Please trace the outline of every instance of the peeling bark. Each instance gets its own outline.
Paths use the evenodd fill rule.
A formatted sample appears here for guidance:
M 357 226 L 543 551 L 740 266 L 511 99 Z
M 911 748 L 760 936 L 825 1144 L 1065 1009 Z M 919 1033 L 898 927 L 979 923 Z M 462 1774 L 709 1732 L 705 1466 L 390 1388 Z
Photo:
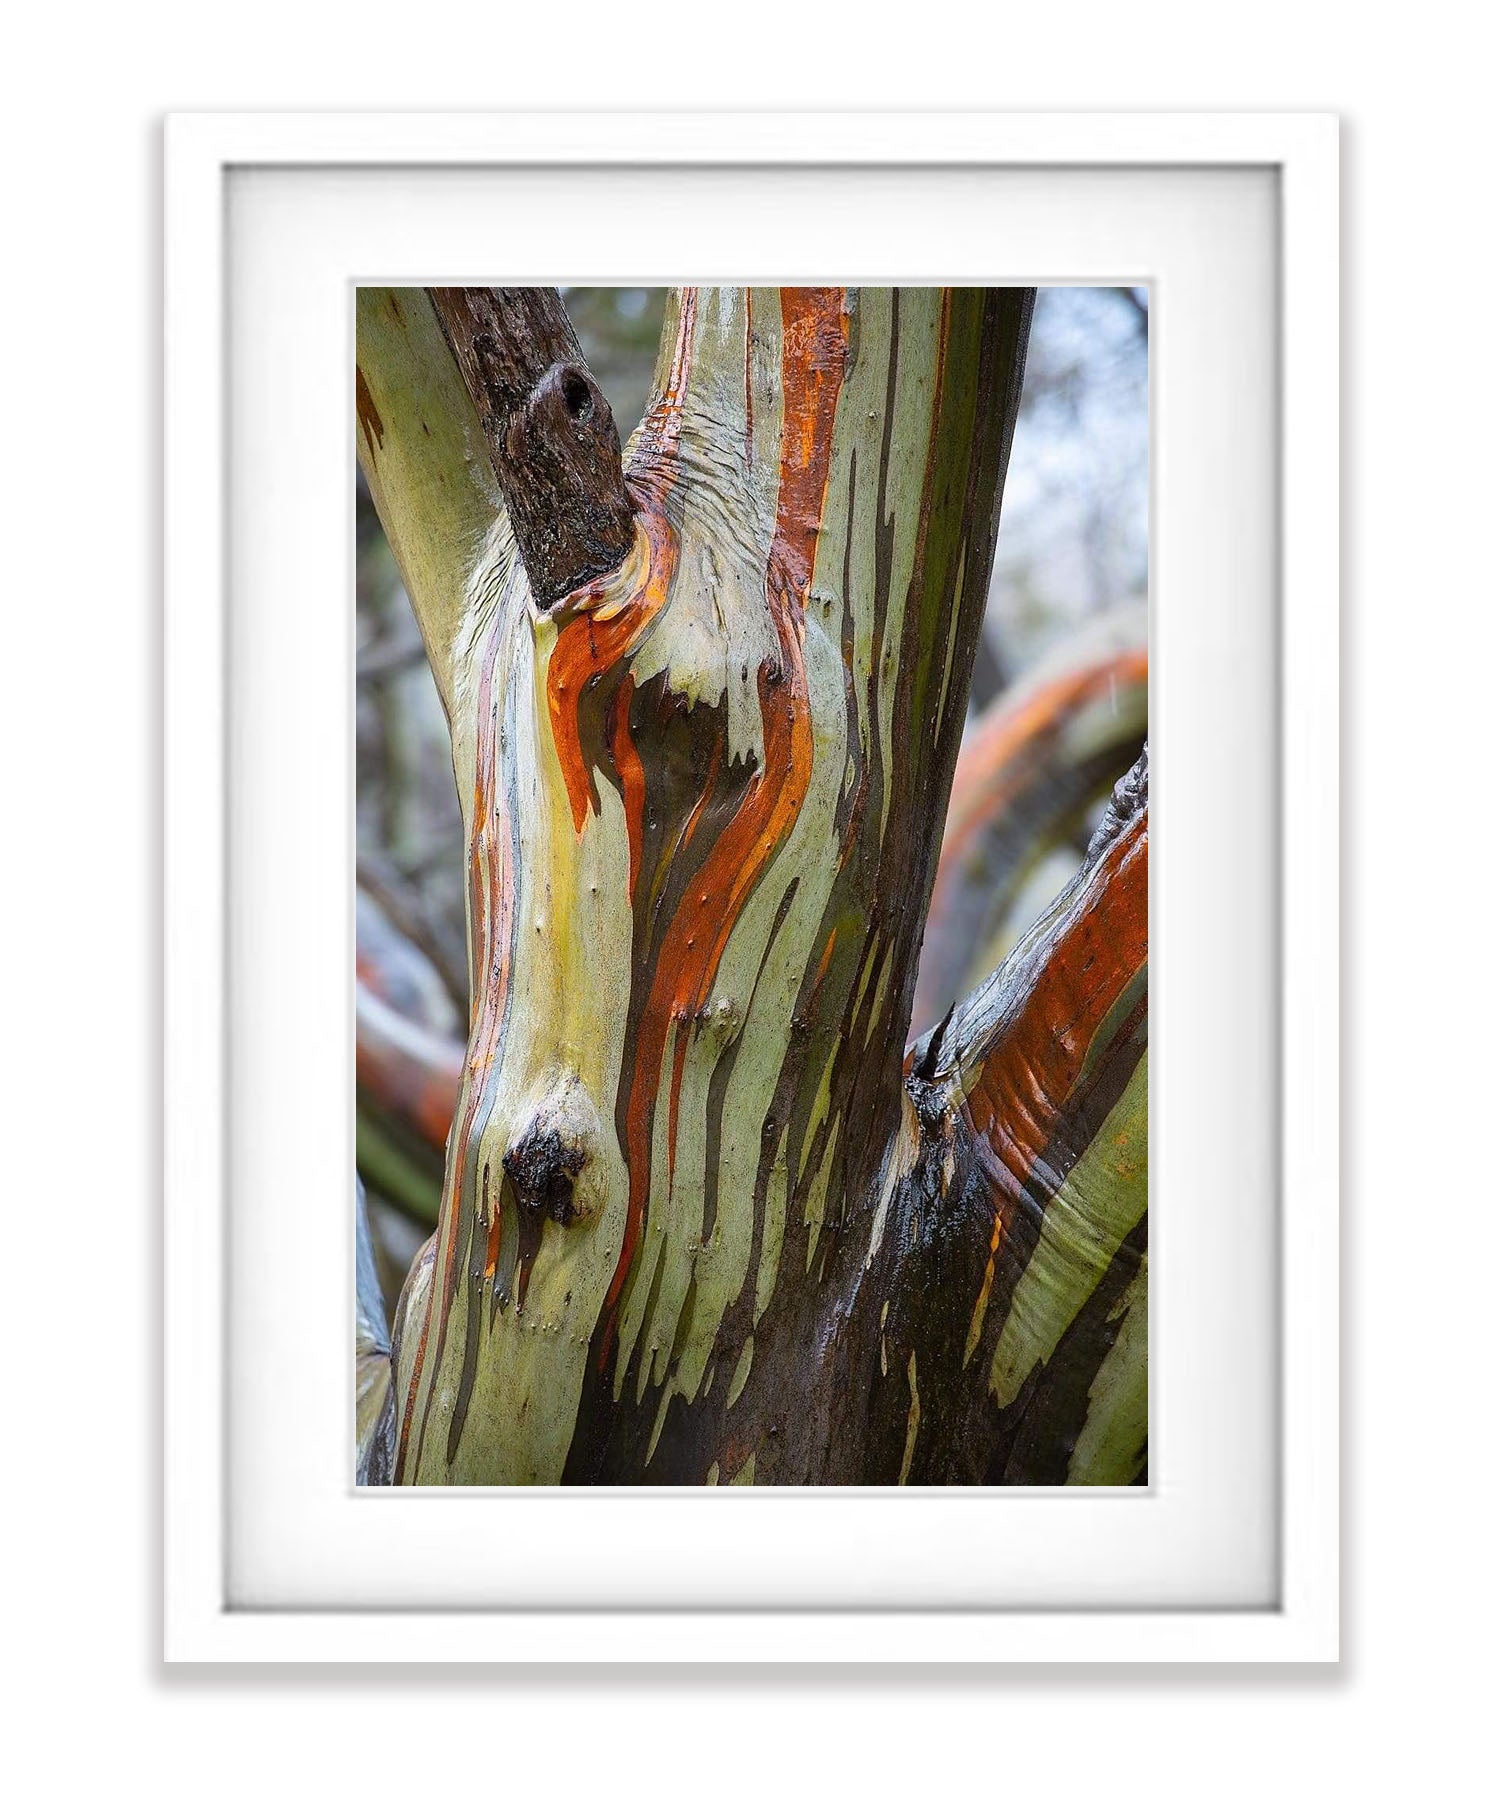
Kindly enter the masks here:
M 1134 1299 L 1144 1240 L 1144 778 L 1073 891 L 980 998 L 908 1061 L 903 1056 L 917 957 L 990 566 L 1030 316 L 1029 290 L 684 290 L 669 310 L 654 399 L 623 471 L 632 531 L 623 559 L 558 595 L 542 592 L 504 520 L 472 570 L 452 656 L 454 759 L 467 827 L 472 1013 L 437 1233 L 408 1280 L 395 1330 L 394 1478 L 400 1482 L 1024 1480 L 1134 1478 L 1145 1440 L 1130 1424 Z M 524 386 L 525 369 L 496 394 L 496 419 Z M 1017 1081 L 1028 1066 L 1045 1082 L 1045 1107 Z

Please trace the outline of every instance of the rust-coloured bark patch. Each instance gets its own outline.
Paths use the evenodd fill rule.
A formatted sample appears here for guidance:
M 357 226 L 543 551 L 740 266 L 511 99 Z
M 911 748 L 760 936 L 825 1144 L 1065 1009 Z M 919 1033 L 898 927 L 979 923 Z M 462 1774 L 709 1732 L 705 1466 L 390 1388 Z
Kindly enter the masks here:
M 363 371 L 356 366 L 356 414 L 358 423 L 363 431 L 372 458 L 379 447 L 383 449 L 385 438 L 385 428 L 370 391 Z

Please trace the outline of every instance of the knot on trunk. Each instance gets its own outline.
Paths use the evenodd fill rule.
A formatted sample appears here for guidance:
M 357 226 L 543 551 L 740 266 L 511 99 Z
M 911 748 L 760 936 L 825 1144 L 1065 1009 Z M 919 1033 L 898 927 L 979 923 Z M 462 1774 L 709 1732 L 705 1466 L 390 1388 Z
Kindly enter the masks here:
M 566 1141 L 555 1128 L 534 1123 L 504 1155 L 501 1164 L 514 1185 L 518 1207 L 525 1213 L 550 1218 L 560 1225 L 571 1224 L 580 1214 L 574 1203 L 575 1181 L 586 1160 L 582 1147 Z

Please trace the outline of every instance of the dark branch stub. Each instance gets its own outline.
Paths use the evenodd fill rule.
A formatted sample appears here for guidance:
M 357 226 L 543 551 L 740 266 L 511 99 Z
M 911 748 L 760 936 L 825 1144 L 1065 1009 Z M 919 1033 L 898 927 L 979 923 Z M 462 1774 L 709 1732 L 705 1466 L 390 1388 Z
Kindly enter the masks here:
M 587 367 L 557 290 L 542 288 L 433 288 L 426 290 L 483 425 L 490 456 L 537 604 L 546 609 L 582 584 L 617 569 L 632 544 L 635 520 L 623 477 L 619 435 L 608 403 Z

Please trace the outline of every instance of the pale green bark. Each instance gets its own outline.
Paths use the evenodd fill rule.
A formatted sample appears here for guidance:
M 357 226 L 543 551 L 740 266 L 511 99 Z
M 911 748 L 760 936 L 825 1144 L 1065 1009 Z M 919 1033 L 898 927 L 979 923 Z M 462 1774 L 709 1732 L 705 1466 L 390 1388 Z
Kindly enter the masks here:
M 423 289 L 361 287 L 356 296 L 356 449 L 407 590 L 445 709 L 452 713 L 454 643 L 467 603 L 467 582 L 499 513 L 500 502 L 478 418 Z

